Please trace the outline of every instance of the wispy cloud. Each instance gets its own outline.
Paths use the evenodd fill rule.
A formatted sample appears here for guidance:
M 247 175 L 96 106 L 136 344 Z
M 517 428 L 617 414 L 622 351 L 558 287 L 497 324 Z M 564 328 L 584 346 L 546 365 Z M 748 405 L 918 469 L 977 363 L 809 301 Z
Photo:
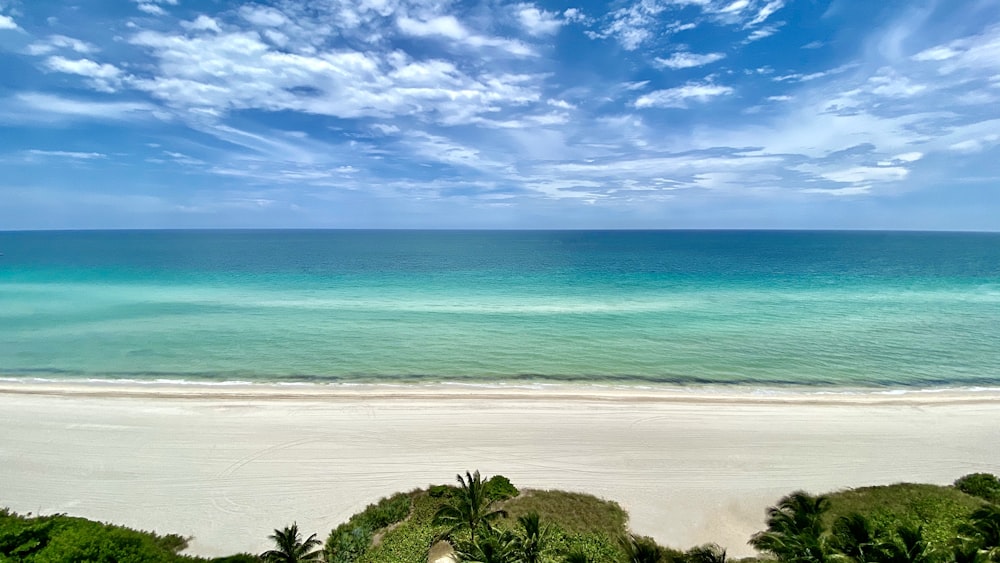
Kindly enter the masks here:
M 668 58 L 655 58 L 654 61 L 659 66 L 674 69 L 679 69 L 692 68 L 707 65 L 716 62 L 725 58 L 725 54 L 721 53 L 714 53 L 698 54 L 687 52 L 678 52 L 673 54 Z
M 653 91 L 638 98 L 634 103 L 635 108 L 651 108 L 655 107 L 666 108 L 686 108 L 691 101 L 702 103 L 707 102 L 717 97 L 730 95 L 734 93 L 734 89 L 728 86 L 720 85 L 709 82 L 692 82 L 678 87 Z
M 0 57 L 0 73 L 11 78 L 0 102 L 0 121 L 13 132 L 1 141 L 7 175 L 58 177 L 61 169 L 89 172 L 64 181 L 144 185 L 164 195 L 126 203 L 149 212 L 213 218 L 249 217 L 298 224 L 335 215 L 406 217 L 416 226 L 436 226 L 435 220 L 581 227 L 605 213 L 611 225 L 631 225 L 634 217 L 662 217 L 672 209 L 701 209 L 705 215 L 691 225 L 714 226 L 709 209 L 736 209 L 770 218 L 801 205 L 854 205 L 921 192 L 921 202 L 949 196 L 940 180 L 969 182 L 954 192 L 982 195 L 1000 147 L 1000 17 L 976 4 L 959 13 L 944 2 L 901 7 L 896 13 L 861 19 L 848 11 L 833 16 L 814 3 L 779 0 L 638 0 L 559 7 L 530 0 L 491 2 L 403 0 L 269 0 L 235 6 L 185 4 L 177 0 L 134 0 L 104 10 L 100 19 L 81 10 L 71 29 L 50 4 L 20 2 L 15 12 L 0 0 L 8 57 Z

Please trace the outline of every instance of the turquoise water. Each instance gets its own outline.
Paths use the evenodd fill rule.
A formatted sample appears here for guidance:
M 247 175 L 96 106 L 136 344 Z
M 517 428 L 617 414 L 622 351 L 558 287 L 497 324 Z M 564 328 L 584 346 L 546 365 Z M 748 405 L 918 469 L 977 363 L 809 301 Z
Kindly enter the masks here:
M 764 232 L 162 231 L 0 233 L 0 376 L 61 379 L 84 378 L 175 379 L 229 381 L 467 381 L 478 382 L 565 381 L 766 386 L 801 385 L 832 387 L 963 387 L 1000 385 L 1000 234 Z

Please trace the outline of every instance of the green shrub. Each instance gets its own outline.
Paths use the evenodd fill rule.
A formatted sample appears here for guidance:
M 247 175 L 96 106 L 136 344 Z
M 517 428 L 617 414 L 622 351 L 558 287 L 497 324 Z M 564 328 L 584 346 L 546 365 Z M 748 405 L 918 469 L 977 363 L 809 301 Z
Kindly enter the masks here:
M 954 486 L 961 491 L 965 493 L 985 500 L 992 503 L 1000 503 L 1000 480 L 995 475 L 988 473 L 973 473 L 962 477 L 955 481 Z
M 245 553 L 223 557 L 212 559 L 211 558 L 210 563 L 260 563 L 261 559 L 256 555 Z
M 331 532 L 326 542 L 324 549 L 328 563 L 352 563 L 360 559 L 369 549 L 375 532 L 402 521 L 410 514 L 413 502 L 410 493 L 399 493 L 370 505 Z
M 516 497 L 519 493 L 518 489 L 505 476 L 499 475 L 495 475 L 484 483 L 484 491 L 489 499 L 500 501 Z
M 454 489 L 456 488 L 448 485 L 434 485 L 429 487 L 428 492 L 429 496 L 433 498 L 448 498 L 452 496 Z

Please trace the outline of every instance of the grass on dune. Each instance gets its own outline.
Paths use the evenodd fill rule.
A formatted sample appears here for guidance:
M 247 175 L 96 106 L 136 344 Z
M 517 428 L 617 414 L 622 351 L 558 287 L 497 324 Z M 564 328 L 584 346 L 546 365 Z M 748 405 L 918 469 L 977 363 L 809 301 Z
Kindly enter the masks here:
M 837 518 L 856 512 L 873 519 L 876 523 L 891 526 L 902 524 L 910 526 L 923 526 L 925 536 L 933 542 L 942 544 L 957 536 L 959 525 L 967 521 L 973 511 L 984 504 L 982 500 L 967 494 L 953 487 L 924 484 L 900 483 L 891 485 L 856 488 L 830 494 L 830 509 L 825 518 L 827 525 L 832 525 Z

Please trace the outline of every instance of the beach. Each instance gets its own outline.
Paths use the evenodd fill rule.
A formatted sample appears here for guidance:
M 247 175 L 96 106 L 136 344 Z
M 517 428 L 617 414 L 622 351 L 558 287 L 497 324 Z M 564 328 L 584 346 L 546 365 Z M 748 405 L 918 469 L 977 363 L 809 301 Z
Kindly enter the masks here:
M 64 513 L 162 532 L 193 536 L 188 553 L 212 556 L 266 549 L 271 530 L 297 521 L 301 529 L 325 539 L 331 529 L 364 506 L 394 492 L 453 481 L 456 473 L 478 468 L 485 475 L 505 474 L 520 488 L 579 490 L 618 502 L 631 514 L 630 529 L 667 545 L 684 548 L 711 541 L 724 545 L 732 556 L 750 555 L 746 540 L 763 527 L 766 507 L 794 489 L 816 492 L 905 481 L 944 484 L 973 471 L 1000 471 L 1000 391 L 809 391 L 663 387 L 399 385 L 191 385 L 125 382 L 82 383 L 0 381 L 0 503 L 20 512 Z

